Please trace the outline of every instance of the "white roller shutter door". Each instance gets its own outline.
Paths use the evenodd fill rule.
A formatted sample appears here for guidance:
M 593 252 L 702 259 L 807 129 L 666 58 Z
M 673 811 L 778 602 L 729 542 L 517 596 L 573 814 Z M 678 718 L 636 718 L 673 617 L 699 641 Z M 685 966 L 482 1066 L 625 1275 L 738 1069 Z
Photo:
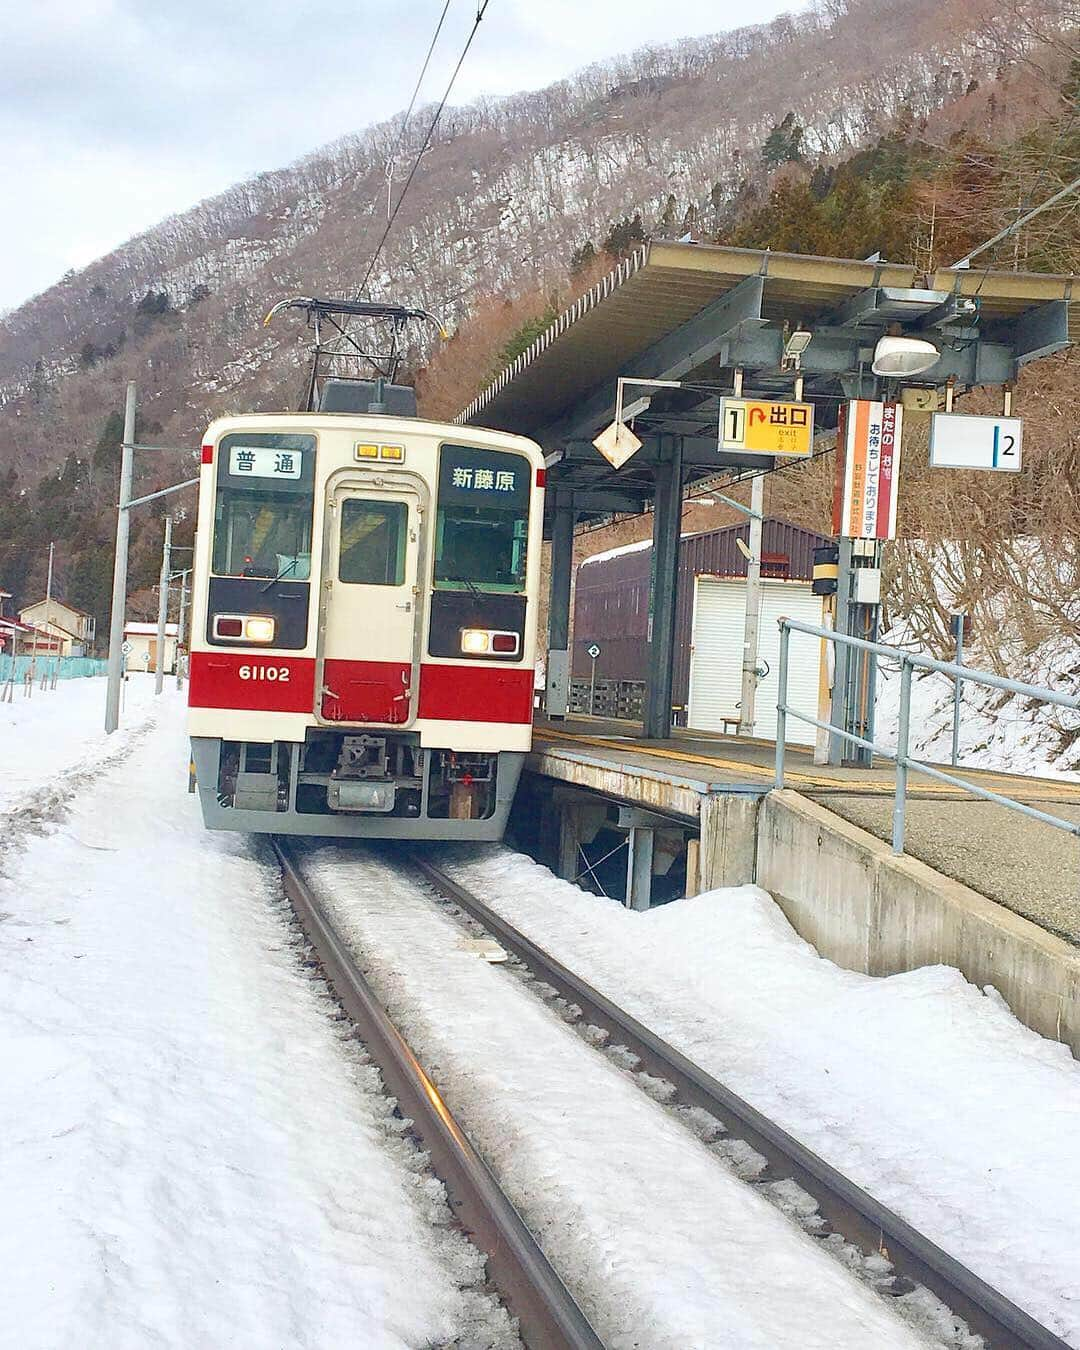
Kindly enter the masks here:
M 744 623 L 744 588 L 742 584 L 699 575 L 695 581 L 688 709 L 688 726 L 703 730 L 725 731 L 722 717 L 736 715 L 741 693 L 741 658 Z
M 741 699 L 741 667 L 744 629 L 745 581 L 696 577 L 688 718 L 690 728 L 723 732 L 723 715 L 733 716 Z M 759 622 L 759 664 L 766 663 L 770 672 L 759 682 L 756 693 L 754 735 L 775 739 L 778 686 L 779 640 L 778 620 L 782 615 L 817 625 L 821 623 L 821 601 L 806 582 L 764 581 L 761 587 L 761 606 Z M 808 635 L 793 633 L 789 644 L 788 705 L 816 717 L 817 713 L 821 641 Z M 789 717 L 787 735 L 792 742 L 813 745 L 817 731 L 811 726 Z

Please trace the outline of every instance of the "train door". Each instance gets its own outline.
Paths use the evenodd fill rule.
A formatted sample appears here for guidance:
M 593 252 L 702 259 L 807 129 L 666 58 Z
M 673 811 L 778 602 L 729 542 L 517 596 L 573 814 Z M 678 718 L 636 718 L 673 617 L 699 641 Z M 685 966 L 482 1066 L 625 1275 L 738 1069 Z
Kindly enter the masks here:
M 422 512 L 419 496 L 408 484 L 398 487 L 346 483 L 331 488 L 327 504 L 323 583 L 320 589 L 319 648 L 316 687 L 316 713 L 322 720 L 335 723 L 399 725 L 412 720 L 419 682 L 418 575 L 421 553 Z

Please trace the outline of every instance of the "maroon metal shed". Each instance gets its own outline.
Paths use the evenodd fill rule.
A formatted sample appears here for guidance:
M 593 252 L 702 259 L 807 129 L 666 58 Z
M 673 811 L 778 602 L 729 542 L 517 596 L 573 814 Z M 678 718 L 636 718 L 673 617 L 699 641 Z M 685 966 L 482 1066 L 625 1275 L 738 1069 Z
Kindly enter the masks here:
M 629 545 L 581 562 L 576 573 L 573 636 L 573 677 L 588 679 L 592 668 L 586 648 L 594 641 L 602 648 L 595 672 L 599 680 L 645 680 L 649 634 L 648 596 L 652 551 L 651 542 Z M 746 577 L 746 559 L 735 540 L 749 541 L 749 522 L 685 536 L 680 540 L 672 703 L 685 706 L 688 696 L 694 577 L 698 574 L 732 578 Z M 811 581 L 813 572 L 813 550 L 832 541 L 828 537 L 772 517 L 763 521 L 761 577 Z

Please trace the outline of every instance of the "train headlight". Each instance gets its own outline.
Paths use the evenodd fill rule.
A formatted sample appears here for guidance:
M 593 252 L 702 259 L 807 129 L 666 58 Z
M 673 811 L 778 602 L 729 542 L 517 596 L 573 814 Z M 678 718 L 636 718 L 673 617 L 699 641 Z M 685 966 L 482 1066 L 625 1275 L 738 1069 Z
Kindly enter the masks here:
M 274 618 L 265 616 L 250 616 L 245 619 L 244 626 L 244 635 L 247 641 L 262 643 L 271 643 L 275 635 L 276 623 Z
M 467 655 L 495 655 L 513 657 L 519 655 L 521 638 L 517 632 L 504 630 L 461 629 L 461 651 Z
M 213 630 L 214 638 L 262 644 L 269 644 L 273 642 L 276 631 L 276 620 L 271 616 L 253 616 L 221 614 L 214 616 Z
M 472 655 L 481 654 L 487 654 L 491 649 L 491 639 L 492 635 L 488 630 L 472 629 L 461 629 L 461 648 L 463 653 Z

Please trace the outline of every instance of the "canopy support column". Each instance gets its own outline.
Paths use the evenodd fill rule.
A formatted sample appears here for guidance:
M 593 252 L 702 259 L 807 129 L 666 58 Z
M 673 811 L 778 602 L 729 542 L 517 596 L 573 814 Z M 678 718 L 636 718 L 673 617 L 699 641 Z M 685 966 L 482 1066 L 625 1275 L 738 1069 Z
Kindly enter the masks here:
M 648 636 L 649 640 L 646 701 L 643 731 L 646 739 L 664 739 L 671 736 L 673 669 L 679 546 L 683 491 L 682 474 L 683 440 L 682 436 L 661 436 L 659 448 L 659 461 L 656 471 L 656 487 L 651 564 Z
M 548 621 L 548 646 L 546 666 L 546 710 L 548 717 L 559 721 L 565 717 L 569 702 L 570 662 L 569 645 L 571 592 L 575 514 L 573 492 L 556 491 L 551 546 L 550 589 Z

